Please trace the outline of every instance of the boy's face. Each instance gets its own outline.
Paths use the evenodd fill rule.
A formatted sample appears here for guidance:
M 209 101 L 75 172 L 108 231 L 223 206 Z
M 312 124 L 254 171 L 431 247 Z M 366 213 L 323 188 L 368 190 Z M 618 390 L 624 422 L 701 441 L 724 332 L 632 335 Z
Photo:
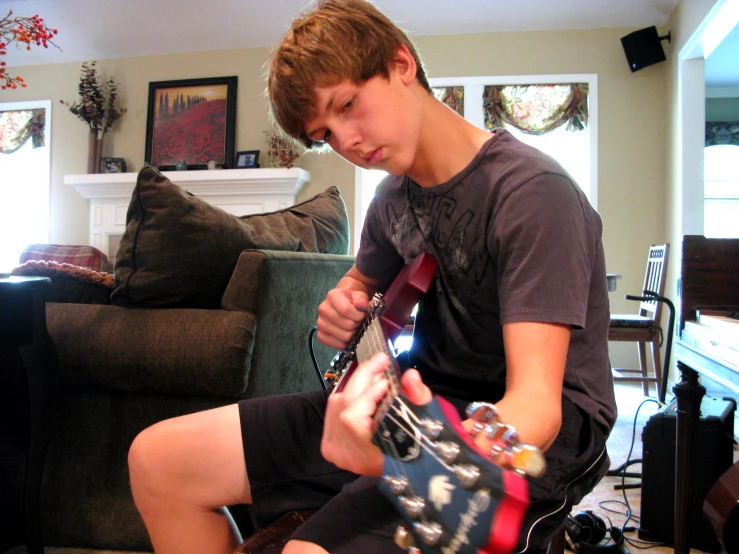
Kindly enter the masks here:
M 412 78 L 408 78 L 407 68 L 401 64 L 395 63 L 391 69 L 389 80 L 379 75 L 359 85 L 347 80 L 332 86 L 317 88 L 316 116 L 305 124 L 306 134 L 313 140 L 326 142 L 340 155 L 353 164 L 368 169 L 382 169 L 394 175 L 402 175 L 409 172 L 415 160 L 416 149 L 419 138 L 422 109 L 410 85 L 415 81 L 415 66 L 412 72 Z

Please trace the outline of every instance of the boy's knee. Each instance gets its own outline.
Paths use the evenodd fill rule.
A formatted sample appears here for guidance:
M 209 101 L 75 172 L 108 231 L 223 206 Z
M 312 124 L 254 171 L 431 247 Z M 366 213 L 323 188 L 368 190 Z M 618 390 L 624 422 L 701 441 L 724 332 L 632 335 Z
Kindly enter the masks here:
M 326 550 L 316 544 L 309 542 L 297 540 L 289 540 L 282 552 L 282 554 L 329 554 Z
M 146 485 L 150 486 L 155 483 L 162 483 L 164 475 L 166 475 L 166 442 L 160 429 L 155 425 L 142 431 L 136 436 L 129 449 L 128 458 L 129 473 L 132 484 Z

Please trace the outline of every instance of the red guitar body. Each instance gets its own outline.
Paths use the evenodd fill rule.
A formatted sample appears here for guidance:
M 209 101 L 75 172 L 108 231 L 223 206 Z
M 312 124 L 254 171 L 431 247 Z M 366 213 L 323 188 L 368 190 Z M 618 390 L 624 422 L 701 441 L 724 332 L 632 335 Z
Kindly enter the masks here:
M 398 274 L 380 300 L 374 298 L 370 305 L 370 311 L 378 309 L 381 325 L 386 336 L 394 343 L 403 331 L 410 318 L 413 310 L 422 295 L 428 291 L 433 281 L 439 262 L 431 255 L 424 253 L 417 257 Z M 364 329 L 360 329 L 355 338 L 345 351 L 339 352 L 332 362 L 331 378 L 334 382 L 333 393 L 341 391 L 358 363 L 356 359 L 355 351 L 356 343 L 360 340 Z

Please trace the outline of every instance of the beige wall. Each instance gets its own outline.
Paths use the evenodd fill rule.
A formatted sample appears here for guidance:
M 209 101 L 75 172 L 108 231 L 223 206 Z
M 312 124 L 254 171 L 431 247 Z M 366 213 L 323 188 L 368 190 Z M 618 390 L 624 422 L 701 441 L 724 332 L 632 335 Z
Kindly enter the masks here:
M 682 207 L 681 197 L 682 193 L 679 174 L 679 168 L 682 157 L 679 139 L 678 127 L 680 120 L 678 100 L 678 81 L 679 53 L 713 7 L 717 0 L 681 0 L 667 25 L 671 32 L 672 42 L 668 49 L 667 80 L 665 103 L 667 126 L 667 162 L 665 168 L 667 182 L 665 231 L 673 249 L 668 271 L 665 295 L 677 304 L 679 299 L 677 282 L 680 274 L 681 259 L 682 229 L 681 213 Z M 675 361 L 673 357 L 670 372 L 670 381 L 676 380 Z
M 576 73 L 598 73 L 599 107 L 599 209 L 604 222 L 604 242 L 607 258 L 608 271 L 623 274 L 617 292 L 611 294 L 612 310 L 634 312 L 636 306 L 622 298 L 625 292 L 636 293 L 642 288 L 648 245 L 664 241 L 664 167 L 665 159 L 664 64 L 653 66 L 632 74 L 629 69 L 619 39 L 630 31 L 625 29 L 601 29 L 585 31 L 505 33 L 451 37 L 424 37 L 417 41 L 430 76 L 501 75 Z
M 104 155 L 126 158 L 129 171 L 139 171 L 144 161 L 148 89 L 150 81 L 235 75 L 239 77 L 237 107 L 236 150 L 264 149 L 263 131 L 268 128 L 266 101 L 263 94 L 262 68 L 268 55 L 268 49 L 264 48 L 106 60 L 99 61 L 98 66 L 102 75 L 114 77 L 119 85 L 121 105 L 129 109 L 120 125 L 106 136 Z M 28 89 L 3 93 L 2 100 L 9 101 L 52 98 L 51 242 L 86 244 L 88 235 L 88 204 L 74 189 L 63 185 L 64 174 L 84 173 L 86 169 L 88 128 L 62 105 L 59 100 L 76 101 L 80 62 L 14 68 L 29 82 Z M 321 191 L 331 184 L 339 185 L 348 205 L 353 205 L 353 169 L 349 164 L 335 157 L 309 156 L 301 165 L 311 172 L 312 182 L 301 191 L 300 199 Z
M 431 77 L 575 73 L 597 73 L 599 81 L 599 208 L 605 224 L 604 239 L 609 271 L 623 274 L 618 291 L 611 294 L 612 310 L 634 312 L 633 303 L 623 300 L 623 293 L 640 291 L 648 245 L 666 240 L 665 210 L 666 116 L 664 105 L 667 64 L 660 64 L 632 74 L 627 65 L 619 39 L 632 29 L 602 29 L 585 31 L 502 33 L 417 38 L 417 43 Z M 121 125 L 107 140 L 105 155 L 127 158 L 130 170 L 137 170 L 143 165 L 148 86 L 150 81 L 238 74 L 239 84 L 236 146 L 238 150 L 263 148 L 262 131 L 267 128 L 266 102 L 263 96 L 262 69 L 269 51 L 262 48 L 100 61 L 101 73 L 115 77 L 120 84 L 122 104 L 129 109 Z M 57 101 L 75 100 L 80 63 L 17 68 L 29 83 L 28 89 L 5 94 L 4 101 L 51 98 L 53 102 L 51 241 L 65 243 L 84 243 L 87 238 L 87 205 L 74 190 L 63 185 L 63 174 L 86 171 L 86 127 Z M 312 182 L 301 194 L 301 199 L 334 184 L 340 188 L 352 217 L 354 200 L 353 168 L 335 155 L 308 155 L 300 165 L 311 172 Z

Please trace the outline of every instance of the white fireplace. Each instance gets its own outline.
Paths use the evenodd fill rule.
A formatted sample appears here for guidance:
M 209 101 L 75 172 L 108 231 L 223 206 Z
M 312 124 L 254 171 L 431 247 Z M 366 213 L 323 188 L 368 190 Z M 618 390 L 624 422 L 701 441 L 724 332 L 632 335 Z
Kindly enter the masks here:
M 310 174 L 301 168 L 256 168 L 252 169 L 199 170 L 162 172 L 173 182 L 198 197 L 234 215 L 241 216 L 283 209 L 295 204 L 296 195 L 310 179 Z M 74 187 L 85 199 L 90 200 L 90 219 L 89 244 L 101 250 L 110 258 L 114 256 L 125 228 L 127 211 L 138 173 L 110 173 L 100 174 L 66 175 L 63 184 Z

